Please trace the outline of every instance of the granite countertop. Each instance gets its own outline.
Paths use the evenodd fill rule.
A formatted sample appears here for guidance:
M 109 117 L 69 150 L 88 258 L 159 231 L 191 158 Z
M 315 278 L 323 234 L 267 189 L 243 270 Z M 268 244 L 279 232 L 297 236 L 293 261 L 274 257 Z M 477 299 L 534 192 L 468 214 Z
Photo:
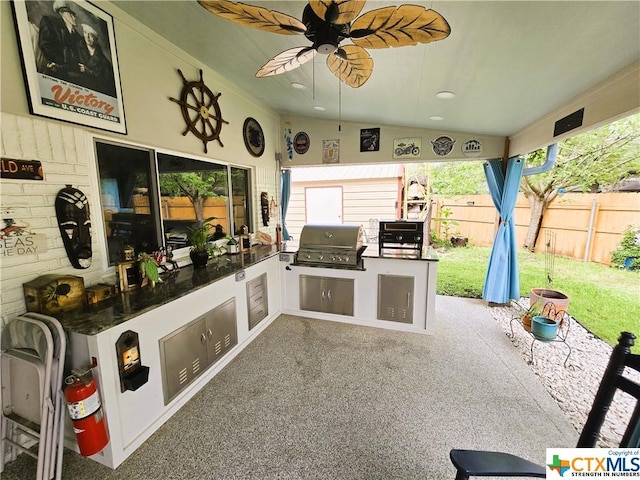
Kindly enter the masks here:
M 163 283 L 159 283 L 153 288 L 148 286 L 117 295 L 110 299 L 78 309 L 60 314 L 56 316 L 66 330 L 85 335 L 94 335 L 127 321 L 146 312 L 172 301 L 187 294 L 231 275 L 279 253 L 276 246 L 255 246 L 248 252 L 232 255 L 224 255 L 210 260 L 206 268 L 202 269 L 195 269 L 189 265 L 172 272 L 162 274 Z

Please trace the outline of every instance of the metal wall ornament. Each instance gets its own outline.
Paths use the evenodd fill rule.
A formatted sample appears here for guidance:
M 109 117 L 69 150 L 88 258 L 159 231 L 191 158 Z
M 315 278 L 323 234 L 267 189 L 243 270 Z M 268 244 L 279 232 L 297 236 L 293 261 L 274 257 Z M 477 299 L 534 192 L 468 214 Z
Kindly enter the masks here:
M 379 151 L 380 132 L 380 128 L 370 128 L 366 129 L 360 129 L 360 152 Z
M 204 147 L 204 152 L 208 154 L 207 143 L 212 141 L 217 140 L 221 147 L 225 147 L 220 139 L 222 124 L 229 124 L 229 122 L 223 119 L 218 99 L 223 93 L 214 94 L 205 84 L 203 80 L 203 71 L 199 70 L 200 79 L 197 81 L 188 81 L 184 76 L 180 69 L 177 70 L 183 81 L 183 86 L 180 99 L 170 98 L 170 100 L 180 105 L 182 114 L 187 127 L 181 135 L 185 136 L 190 132 L 194 134 L 197 138 L 203 141 Z
M 445 135 L 442 135 L 433 140 L 430 141 L 432 148 L 433 153 L 439 156 L 443 157 L 449 155 L 453 151 L 455 144 L 457 140 Z
M 331 163 L 339 163 L 340 139 L 334 139 L 332 140 L 323 140 L 323 157 L 322 159 L 324 164 Z
M 462 153 L 467 157 L 472 158 L 480 156 L 483 150 L 483 145 L 481 141 L 477 139 L 470 139 L 465 141 L 462 145 Z
M 422 144 L 422 139 L 419 137 L 410 137 L 408 138 L 402 138 L 394 139 L 393 144 L 393 158 L 416 158 L 420 157 L 421 150 Z
M 243 128 L 243 139 L 248 152 L 255 157 L 259 157 L 264 153 L 265 147 L 265 139 L 263 131 L 259 123 L 253 118 L 249 117 L 244 121 Z
M 88 200 L 85 194 L 81 191 L 68 184 L 65 188 L 61 189 L 57 195 L 55 202 L 55 208 L 57 219 L 63 242 L 69 260 L 74 267 L 78 269 L 86 269 L 91 266 L 92 256 L 91 233 L 91 225 Z

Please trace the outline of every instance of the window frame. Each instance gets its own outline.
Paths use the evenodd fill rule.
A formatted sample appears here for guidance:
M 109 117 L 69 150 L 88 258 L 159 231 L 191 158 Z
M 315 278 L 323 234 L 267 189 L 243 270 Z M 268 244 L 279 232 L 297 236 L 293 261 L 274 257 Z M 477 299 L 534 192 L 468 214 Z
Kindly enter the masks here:
M 95 174 L 97 181 L 96 189 L 98 202 L 100 209 L 100 227 L 99 232 L 105 253 L 106 267 L 115 267 L 118 263 L 111 260 L 107 232 L 105 216 L 105 206 L 103 202 L 102 180 L 98 156 L 98 144 L 104 144 L 128 149 L 149 152 L 148 168 L 150 169 L 149 190 L 149 208 L 154 219 L 155 229 L 155 242 L 165 248 L 167 244 L 162 215 L 162 203 L 160 187 L 160 176 L 158 160 L 158 154 L 171 155 L 224 167 L 227 174 L 227 197 L 226 208 L 229 226 L 228 234 L 231 235 L 240 227 L 235 225 L 235 219 L 233 213 L 233 198 L 232 173 L 234 169 L 246 171 L 244 208 L 246 209 L 245 218 L 248 222 L 249 232 L 255 232 L 255 220 L 253 200 L 253 191 L 254 167 L 235 164 L 215 159 L 206 158 L 183 153 L 105 138 L 96 136 L 93 140 Z M 188 259 L 190 246 L 174 249 L 174 260 L 179 261 Z

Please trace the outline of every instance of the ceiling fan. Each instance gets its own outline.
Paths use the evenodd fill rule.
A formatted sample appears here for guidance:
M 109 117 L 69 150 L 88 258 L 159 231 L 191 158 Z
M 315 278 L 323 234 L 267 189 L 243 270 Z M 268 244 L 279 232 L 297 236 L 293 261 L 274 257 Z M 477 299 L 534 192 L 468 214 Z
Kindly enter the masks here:
M 288 35 L 303 34 L 313 45 L 291 48 L 277 55 L 260 68 L 255 76 L 260 78 L 284 73 L 292 70 L 311 60 L 318 53 L 328 55 L 326 62 L 329 69 L 344 83 L 354 88 L 362 86 L 371 76 L 373 69 L 373 60 L 365 49 L 410 46 L 420 43 L 428 43 L 446 38 L 451 32 L 448 22 L 436 11 L 415 5 L 390 6 L 369 11 L 358 17 L 367 0 L 310 0 L 304 9 L 301 21 L 289 15 L 262 7 L 225 0 L 198 0 L 201 5 L 214 14 L 239 24 L 274 33 Z M 340 42 L 348 38 L 354 43 L 342 46 Z

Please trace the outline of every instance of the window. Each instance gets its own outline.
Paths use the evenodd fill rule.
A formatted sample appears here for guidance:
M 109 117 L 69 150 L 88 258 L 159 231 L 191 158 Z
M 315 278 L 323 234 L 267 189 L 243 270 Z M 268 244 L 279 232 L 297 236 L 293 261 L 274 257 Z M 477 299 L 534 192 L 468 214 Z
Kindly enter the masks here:
M 158 249 L 162 245 L 159 225 L 157 196 L 155 187 L 156 183 L 155 163 L 153 157 L 153 151 L 104 143 L 96 143 L 103 215 L 108 246 L 110 264 L 120 260 L 120 250 L 125 245 L 131 245 L 137 253 L 142 251 L 151 252 Z
M 162 247 L 176 249 L 190 246 L 186 234 L 189 225 L 207 220 L 213 225 L 218 225 L 225 233 L 232 232 L 237 235 L 241 225 L 247 225 L 252 232 L 252 214 L 250 193 L 250 173 L 248 169 L 153 151 L 148 149 L 117 145 L 96 141 L 96 146 L 104 223 L 111 265 L 120 260 L 120 251 L 124 245 L 132 245 L 137 253 L 144 251 L 149 253 Z

